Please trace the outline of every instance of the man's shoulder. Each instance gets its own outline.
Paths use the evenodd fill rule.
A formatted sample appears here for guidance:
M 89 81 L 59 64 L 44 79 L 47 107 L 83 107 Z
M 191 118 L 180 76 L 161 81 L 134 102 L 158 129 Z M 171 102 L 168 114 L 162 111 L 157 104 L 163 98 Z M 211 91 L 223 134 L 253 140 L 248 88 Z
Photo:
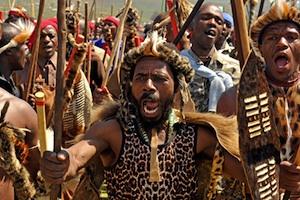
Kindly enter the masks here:
M 92 124 L 91 128 L 101 130 L 107 130 L 111 131 L 115 130 L 116 131 L 121 130 L 121 125 L 117 119 L 115 118 L 110 118 L 112 119 L 104 120 L 99 120 L 95 122 Z
M 230 64 L 233 65 L 238 65 L 239 67 L 239 61 L 233 58 L 228 55 L 224 54 L 220 52 L 217 52 L 217 60 L 224 65 Z

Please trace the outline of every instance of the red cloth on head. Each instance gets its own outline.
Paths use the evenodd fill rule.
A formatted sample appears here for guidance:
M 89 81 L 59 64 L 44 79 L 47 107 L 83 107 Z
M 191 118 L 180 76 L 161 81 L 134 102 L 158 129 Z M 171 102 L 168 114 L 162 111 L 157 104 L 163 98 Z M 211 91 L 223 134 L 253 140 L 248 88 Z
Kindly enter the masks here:
M 113 16 L 108 16 L 102 20 L 105 22 L 110 22 L 113 23 L 117 28 L 119 26 L 120 20 L 117 18 Z
M 43 30 L 45 28 L 49 25 L 53 27 L 53 29 L 54 27 L 56 31 L 58 31 L 57 20 L 56 18 L 51 18 L 43 20 L 42 20 L 40 28 L 40 30 Z
M 42 20 L 40 27 L 40 30 L 42 30 L 48 26 L 49 25 L 53 27 L 56 31 L 56 32 L 58 31 L 57 20 L 56 18 L 48 18 L 50 19 L 46 19 Z M 29 36 L 28 42 L 27 44 L 30 50 L 32 49 L 33 43 L 36 37 L 35 38 L 34 30 L 33 32 L 30 37 Z

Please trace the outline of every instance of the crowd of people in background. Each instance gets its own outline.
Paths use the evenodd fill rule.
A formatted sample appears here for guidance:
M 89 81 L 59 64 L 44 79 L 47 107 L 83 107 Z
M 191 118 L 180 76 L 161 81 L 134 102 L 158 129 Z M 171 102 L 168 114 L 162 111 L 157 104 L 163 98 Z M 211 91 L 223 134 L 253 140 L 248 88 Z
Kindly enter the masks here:
M 179 44 L 171 44 L 176 37 L 173 25 L 172 10 L 158 15 L 150 22 L 144 25 L 140 23 L 139 11 L 132 6 L 122 20 L 124 8 L 115 16 L 107 16 L 90 21 L 72 4 L 65 9 L 66 43 L 60 44 L 57 17 L 42 19 L 39 29 L 40 33 L 38 40 L 34 30 L 38 22 L 21 7 L 12 8 L 5 16 L 0 14 L 0 134 L 0 197 L 5 200 L 20 199 L 39 199 L 50 195 L 48 184 L 62 184 L 61 199 L 219 199 L 254 199 L 256 194 L 248 187 L 250 180 L 241 159 L 238 122 L 249 118 L 237 119 L 238 107 L 239 85 L 243 70 L 237 55 L 238 49 L 236 39 L 237 29 L 230 11 L 224 13 L 217 4 L 204 3 L 196 13 Z M 278 136 L 279 149 L 271 156 L 279 156 L 277 179 L 266 178 L 257 184 L 265 190 L 259 191 L 262 199 L 279 199 L 291 192 L 290 199 L 300 199 L 300 170 L 296 162 L 299 143 L 298 122 L 300 118 L 298 97 L 299 93 L 300 37 L 300 11 L 284 0 L 278 0 L 249 26 L 249 42 L 256 56 L 264 65 L 263 74 L 267 81 L 271 100 L 270 109 L 275 110 L 275 115 L 267 117 L 274 119 Z M 39 139 L 41 132 L 36 110 L 39 105 L 34 95 L 41 91 L 45 96 L 45 124 L 47 137 L 52 139 L 47 141 L 47 151 L 41 152 Z M 61 152 L 53 152 L 52 147 L 56 124 L 54 116 L 59 103 L 63 103 Z M 63 102 L 56 102 L 59 64 L 58 49 L 60 45 L 65 45 Z M 258 116 L 253 123 L 264 123 Z M 257 72 L 253 72 L 252 77 L 258 76 Z M 277 187 L 271 188 L 274 180 Z M 273 140 L 269 145 L 277 146 Z

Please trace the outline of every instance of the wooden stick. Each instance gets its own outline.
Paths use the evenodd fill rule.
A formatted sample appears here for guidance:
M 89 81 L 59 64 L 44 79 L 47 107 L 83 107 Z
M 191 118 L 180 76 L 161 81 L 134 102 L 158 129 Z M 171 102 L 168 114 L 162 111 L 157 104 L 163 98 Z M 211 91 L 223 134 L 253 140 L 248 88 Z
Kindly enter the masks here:
M 110 15 L 113 16 L 114 6 L 112 4 L 111 7 Z
M 66 57 L 66 40 L 65 7 L 65 0 L 58 0 L 57 2 L 58 8 L 57 12 L 58 30 L 58 56 L 57 61 L 56 82 L 55 99 L 54 128 L 54 151 L 58 153 L 61 149 L 62 140 L 63 122 L 63 105 L 64 99 L 63 97 L 64 79 L 65 55 Z M 52 185 L 51 188 L 50 199 L 55 200 L 61 196 L 61 185 Z
M 237 42 L 236 47 L 238 51 L 238 56 L 240 63 L 240 67 L 242 68 L 250 52 L 250 46 L 248 37 L 248 33 L 246 20 L 244 6 L 243 0 L 231 0 L 231 4 L 232 8 L 234 22 L 235 26 L 235 30 Z
M 54 128 L 55 136 L 54 150 L 57 152 L 60 151 L 61 145 L 61 138 L 62 128 L 63 104 L 62 105 L 64 98 L 63 100 L 64 78 L 65 57 L 66 51 L 66 34 L 65 13 L 65 7 L 64 0 L 58 0 L 58 9 L 57 13 L 58 25 L 58 54 L 57 65 L 56 80 L 55 101 L 55 109 L 54 118 L 55 124 Z
M 27 77 L 27 81 L 25 91 L 25 93 L 24 97 L 25 101 L 28 101 L 29 94 L 32 92 L 32 88 L 33 82 L 35 78 L 35 74 L 38 57 L 39 46 L 40 40 L 40 26 L 42 19 L 43 12 L 44 10 L 45 0 L 40 0 L 39 11 L 37 21 L 34 32 L 35 38 L 32 48 L 33 49 L 32 54 L 30 61 L 29 69 L 29 73 Z
M 35 7 L 34 0 L 31 0 L 31 16 L 34 17 L 35 17 Z
M 261 0 L 258 14 L 257 18 L 260 17 L 263 11 L 265 0 Z
M 84 30 L 84 37 L 85 37 L 84 41 L 87 42 L 88 42 L 88 2 L 85 2 L 84 6 L 85 16 L 84 14 L 85 19 Z
M 46 124 L 45 109 L 45 96 L 43 92 L 40 91 L 35 94 L 36 102 L 36 106 L 38 121 L 38 134 L 40 150 L 41 155 L 43 155 L 43 152 L 47 150 Z
M 123 63 L 125 49 L 126 47 L 126 36 L 123 35 L 121 49 L 118 50 L 116 57 L 121 59 L 116 59 L 114 63 L 114 69 L 116 69 L 111 75 L 108 81 L 108 86 L 119 86 L 120 84 L 120 72 L 122 61 Z M 109 91 L 113 96 L 117 98 L 119 95 L 121 91 L 120 92 L 120 87 L 109 87 Z
M 91 62 L 92 54 L 91 56 L 92 51 L 92 47 L 91 45 L 93 44 L 88 44 L 87 56 L 86 71 L 87 69 L 86 75 L 88 83 L 90 83 L 91 71 Z
M 15 7 L 15 0 L 13 0 L 11 5 L 11 9 Z
M 88 19 L 91 20 L 92 20 L 94 15 L 95 15 L 94 10 L 95 12 L 94 6 L 95 8 L 95 0 L 94 0 L 90 8 L 89 16 Z M 95 20 L 95 22 L 96 22 L 96 21 Z
M 120 23 L 117 31 L 116 36 L 114 40 L 114 44 L 108 66 L 109 69 L 108 72 L 112 71 L 110 70 L 113 66 L 113 64 L 118 48 L 120 48 L 120 42 L 122 38 L 122 33 L 123 35 L 125 21 L 127 17 L 127 14 L 132 3 L 132 0 L 127 0 L 123 11 L 122 16 L 120 20 Z M 106 75 L 103 81 L 102 86 L 102 87 L 106 86 L 109 78 L 109 73 L 106 73 Z M 117 69 L 113 69 L 114 72 Z M 117 57 L 116 59 L 118 59 Z
M 90 71 L 91 65 L 90 67 L 91 58 L 90 60 L 91 56 L 90 46 L 89 44 L 87 55 L 84 63 L 83 68 L 84 73 L 87 78 L 87 79 L 89 83 L 90 77 Z M 87 43 L 89 40 L 88 22 L 88 4 L 89 3 L 85 2 L 85 6 L 84 8 L 85 14 L 85 18 L 84 35 L 84 41 Z
M 179 43 L 182 37 L 189 26 L 196 15 L 202 4 L 203 4 L 204 0 L 198 0 L 196 4 L 188 17 L 178 34 L 174 40 L 173 42 L 176 46 Z

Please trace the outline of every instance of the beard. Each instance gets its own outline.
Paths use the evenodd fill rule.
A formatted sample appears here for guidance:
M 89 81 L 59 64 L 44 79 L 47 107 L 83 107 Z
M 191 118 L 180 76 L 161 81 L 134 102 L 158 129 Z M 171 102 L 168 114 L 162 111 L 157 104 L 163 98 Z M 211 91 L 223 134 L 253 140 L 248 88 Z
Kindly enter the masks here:
M 155 127 L 160 127 L 164 125 L 168 119 L 170 111 L 171 111 L 172 107 L 172 103 L 175 95 L 171 96 L 172 97 L 167 98 L 165 102 L 161 102 L 160 100 L 160 107 L 162 115 L 157 119 L 151 119 L 143 117 L 142 113 L 141 115 L 142 101 L 146 99 L 151 100 L 157 100 L 157 98 L 154 94 L 148 93 L 144 93 L 138 102 L 137 98 L 136 100 L 131 94 L 131 100 L 136 107 L 136 114 L 137 114 L 139 119 L 143 126 L 146 130 Z

